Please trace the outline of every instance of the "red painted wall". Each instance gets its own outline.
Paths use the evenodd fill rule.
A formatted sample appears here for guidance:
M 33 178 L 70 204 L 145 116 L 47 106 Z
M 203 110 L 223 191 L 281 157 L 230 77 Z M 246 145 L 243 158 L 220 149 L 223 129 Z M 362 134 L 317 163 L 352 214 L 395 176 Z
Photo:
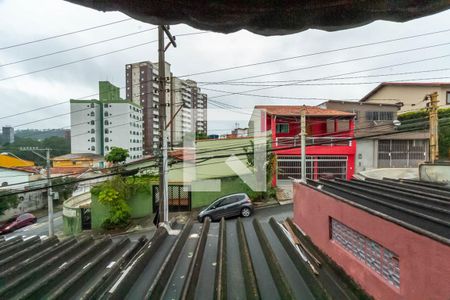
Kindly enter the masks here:
M 298 183 L 294 183 L 294 220 L 319 248 L 329 256 L 363 287 L 365 291 L 376 299 L 387 300 L 399 299 L 410 300 L 437 300 L 450 299 L 450 246 L 409 230 L 389 221 L 357 208 L 308 186 Z M 330 240 L 329 221 L 330 216 L 335 219 L 373 240 L 397 254 L 399 258 L 400 268 L 400 288 L 396 288 L 339 245 Z

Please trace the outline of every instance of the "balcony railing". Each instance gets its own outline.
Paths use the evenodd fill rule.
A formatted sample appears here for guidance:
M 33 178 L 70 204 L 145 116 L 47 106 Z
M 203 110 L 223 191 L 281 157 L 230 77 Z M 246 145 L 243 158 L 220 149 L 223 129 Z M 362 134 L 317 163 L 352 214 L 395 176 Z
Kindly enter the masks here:
M 321 146 L 352 146 L 352 140 L 348 137 L 336 137 L 330 136 L 332 137 L 306 137 L 306 145 L 310 146 L 314 145 Z M 301 146 L 301 139 L 300 135 L 295 137 L 276 137 L 275 145 L 278 147 Z

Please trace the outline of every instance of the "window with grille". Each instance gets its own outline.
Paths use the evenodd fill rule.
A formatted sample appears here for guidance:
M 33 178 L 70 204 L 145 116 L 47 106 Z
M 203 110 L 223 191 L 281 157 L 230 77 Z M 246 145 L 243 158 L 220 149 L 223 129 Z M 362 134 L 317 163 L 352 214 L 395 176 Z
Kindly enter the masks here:
M 398 255 L 389 250 L 376 242 L 352 229 L 338 221 L 330 217 L 330 238 L 363 263 L 384 278 L 388 282 L 399 289 L 400 283 L 400 268 Z
M 276 133 L 289 133 L 289 124 L 287 123 L 279 123 L 281 124 L 276 124 Z
M 366 119 L 370 121 L 386 121 L 393 120 L 394 118 L 394 114 L 393 112 L 381 111 L 367 111 L 366 114 Z

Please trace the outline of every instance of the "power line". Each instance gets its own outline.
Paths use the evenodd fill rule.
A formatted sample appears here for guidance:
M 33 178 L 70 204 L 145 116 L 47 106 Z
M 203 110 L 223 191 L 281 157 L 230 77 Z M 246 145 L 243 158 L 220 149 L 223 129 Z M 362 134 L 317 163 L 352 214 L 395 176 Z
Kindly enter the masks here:
M 450 68 L 440 68 L 438 69 L 432 69 L 415 71 L 401 72 L 392 73 L 384 74 L 373 74 L 369 75 L 351 76 L 345 77 L 331 78 L 321 79 L 324 81 L 329 81 L 347 79 L 359 79 L 364 78 L 381 77 L 401 75 L 406 75 L 424 73 L 437 72 L 446 71 L 450 70 Z M 293 79 L 291 80 L 274 80 L 252 81 L 225 81 L 227 82 L 219 81 L 215 82 L 207 81 L 197 81 L 197 83 L 202 84 L 206 84 L 223 83 L 232 84 L 234 83 L 238 84 L 243 83 L 248 84 L 271 83 L 282 83 L 297 82 L 302 79 Z
M 213 73 L 249 67 L 276 62 L 290 60 L 318 55 L 323 54 L 331 53 L 346 50 L 355 49 L 363 47 L 370 46 L 387 43 L 415 38 L 425 36 L 443 33 L 450 31 L 450 29 L 445 29 L 437 31 L 431 32 L 414 35 L 392 39 L 385 40 L 369 43 L 362 44 L 340 48 L 312 53 L 294 56 L 266 61 L 259 62 L 255 63 L 223 68 L 214 70 L 205 71 L 183 75 L 178 77 L 180 78 Z
M 74 31 L 56 35 L 48 37 L 30 41 L 20 43 L 2 47 L 0 47 L 0 50 L 4 50 L 8 49 L 22 46 L 40 42 L 57 38 L 87 31 L 95 29 L 112 25 L 128 21 L 133 20 L 132 18 L 126 18 L 128 19 L 124 19 L 104 24 L 86 28 Z
M 157 42 L 157 40 L 153 40 L 151 41 L 142 43 L 127 47 L 100 54 L 93 56 L 80 59 L 69 62 L 56 65 L 32 71 L 11 76 L 2 78 L 0 78 L 0 81 L 4 81 L 21 77 L 42 72 L 77 63 L 82 62 L 101 57 L 120 52 L 139 47 L 147 45 L 153 43 Z M 196 35 L 206 33 L 208 32 L 194 32 L 196 33 L 190 33 L 176 35 L 179 37 L 182 36 Z
M 395 67 L 422 62 L 439 59 L 443 58 L 450 57 L 450 54 L 443 55 L 427 58 L 400 63 L 388 65 L 355 71 L 347 72 L 339 74 L 322 77 L 310 79 L 300 80 L 296 83 L 300 83 L 320 80 L 332 78 L 342 76 L 356 74 L 358 73 L 372 71 L 382 69 Z M 234 92 L 228 94 L 232 95 L 237 95 L 239 94 L 244 95 L 244 93 L 250 92 L 270 89 L 274 88 L 291 86 L 296 84 L 281 84 L 269 87 L 265 87 L 261 88 L 248 90 L 239 92 Z M 267 74 L 262 75 L 250 76 L 249 77 L 241 78 L 240 79 L 245 79 L 258 77 L 267 76 Z M 227 95 L 221 95 L 217 96 L 211 97 L 208 99 L 214 99 L 229 96 Z M 274 72 L 279 73 L 281 72 Z M 283 72 L 285 71 L 280 71 Z
M 123 175 L 129 173 L 126 171 L 124 172 L 119 172 L 87 178 L 80 179 L 67 183 L 53 184 L 49 187 L 54 187 L 63 186 L 80 182 L 85 181 L 117 175 Z M 358 137 L 350 137 L 346 140 L 350 141 L 376 137 L 386 135 L 386 132 L 381 133 L 369 135 Z M 36 188 L 25 191 L 16 192 L 0 195 L 0 198 L 13 195 L 21 194 L 34 191 L 46 189 L 48 187 L 43 187 L 41 188 Z M 291 147 L 286 147 L 268 150 L 269 153 L 279 151 L 281 150 L 296 149 L 300 148 L 300 146 L 293 146 Z M 218 156 L 199 158 L 205 161 L 211 159 L 224 158 L 229 157 L 229 153 L 225 155 L 218 155 Z M 410 128 L 412 129 L 401 130 L 388 134 L 390 135 L 397 134 L 414 131 L 418 130 L 418 128 Z M 236 153 L 232 153 L 237 156 L 247 155 L 255 152 L 249 151 L 250 152 Z M 329 144 L 329 142 L 324 142 L 320 143 L 316 143 L 307 145 L 308 146 L 316 146 L 324 144 Z M 138 172 L 146 169 L 154 167 L 158 165 L 155 165 L 139 168 Z M 450 126 L 450 123 L 446 123 L 440 126 L 443 127 Z M 174 170 L 186 168 L 184 166 L 176 168 L 170 168 Z M 218 164 L 218 162 L 213 162 L 212 164 Z M 445 118 L 446 120 L 449 119 L 450 121 L 450 118 Z M 133 164 L 132 162 L 127 165 Z M 215 152 L 213 151 L 207 151 L 210 152 Z M 207 164 L 202 164 L 203 166 Z M 151 161 L 155 159 L 151 159 Z
M 69 52 L 75 50 L 81 49 L 87 47 L 100 44 L 119 39 L 139 34 L 151 31 L 156 29 L 156 27 L 152 28 L 127 34 L 107 39 L 94 42 L 74 47 L 45 54 L 32 57 L 20 60 L 7 63 L 0 65 L 0 67 L 3 67 L 12 65 L 29 61 L 46 57 L 58 54 Z
M 441 79 L 446 79 L 450 78 L 450 76 L 444 76 L 440 77 L 417 78 L 397 79 L 382 81 L 356 82 L 338 82 L 316 83 L 295 83 L 299 80 L 291 81 L 293 85 L 298 86 L 334 86 L 363 85 L 367 85 L 385 83 L 405 83 L 417 81 L 423 81 Z M 219 85 L 242 86 L 267 87 L 277 86 L 277 84 L 258 84 L 235 82 L 223 83 L 219 82 L 215 83 L 216 82 L 208 82 L 208 85 Z M 218 91 L 216 90 L 202 87 L 202 89 L 212 91 Z

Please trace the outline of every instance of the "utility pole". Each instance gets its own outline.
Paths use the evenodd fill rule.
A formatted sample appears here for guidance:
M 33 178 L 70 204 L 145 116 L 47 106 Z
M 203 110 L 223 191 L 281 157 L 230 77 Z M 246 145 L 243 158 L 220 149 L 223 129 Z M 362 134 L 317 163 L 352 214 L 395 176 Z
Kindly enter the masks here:
M 169 30 L 169 26 L 163 25 L 158 25 L 158 47 L 159 59 L 158 63 L 159 81 L 159 120 L 160 142 L 159 179 L 159 210 L 160 218 L 164 224 L 168 224 L 168 181 L 167 148 L 168 138 L 166 122 L 166 80 L 167 82 L 165 71 L 165 52 L 171 44 L 176 47 L 175 37 L 172 36 Z M 169 43 L 165 45 L 164 40 L 165 34 L 169 39 Z
M 51 167 L 50 154 L 51 149 L 47 148 L 45 149 L 41 149 L 34 147 L 23 147 L 19 149 L 22 151 L 30 151 L 36 155 L 46 160 L 46 167 L 47 189 L 48 212 L 48 233 L 49 237 L 53 237 L 54 235 L 53 209 L 53 195 L 51 185 L 51 175 L 50 171 Z M 36 151 L 44 151 L 47 153 L 44 155 Z
M 430 146 L 429 144 L 430 160 L 432 164 L 439 159 L 438 136 L 438 108 L 439 102 L 438 98 L 438 94 L 439 93 L 435 92 L 425 97 L 431 101 L 427 103 L 429 118 L 429 124 Z
M 306 108 L 301 109 L 301 182 L 306 183 Z

